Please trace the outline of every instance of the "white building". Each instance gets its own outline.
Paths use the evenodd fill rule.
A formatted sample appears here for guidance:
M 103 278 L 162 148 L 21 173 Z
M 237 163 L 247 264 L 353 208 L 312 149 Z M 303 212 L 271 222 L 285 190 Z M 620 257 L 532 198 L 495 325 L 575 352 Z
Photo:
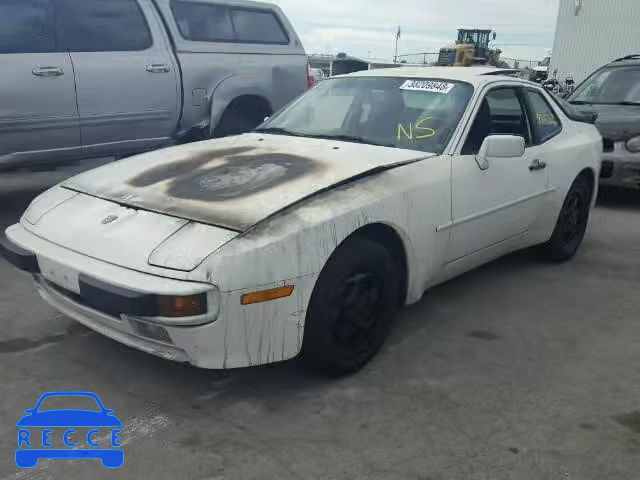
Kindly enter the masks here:
M 567 75 L 572 75 L 577 83 L 583 80 L 596 69 L 618 58 L 633 54 L 640 54 L 640 0 L 559 0 L 560 4 L 549 75 L 551 77 L 557 68 L 558 80 L 564 80 Z

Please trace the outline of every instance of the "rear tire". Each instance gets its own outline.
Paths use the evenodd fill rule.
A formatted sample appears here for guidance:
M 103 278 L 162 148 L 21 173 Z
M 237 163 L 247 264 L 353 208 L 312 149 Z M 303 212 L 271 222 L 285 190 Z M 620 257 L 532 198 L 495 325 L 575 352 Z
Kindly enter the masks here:
M 219 138 L 242 134 L 256 127 L 259 123 L 252 121 L 242 114 L 242 112 L 231 110 L 226 112 L 225 112 L 214 132 L 214 138 Z
M 325 375 L 338 376 L 352 373 L 363 367 L 379 350 L 383 344 L 398 306 L 398 275 L 396 266 L 390 253 L 380 244 L 363 237 L 355 237 L 342 244 L 330 258 L 321 273 L 314 289 L 307 314 L 304 335 L 302 359 L 308 368 Z
M 588 182 L 583 176 L 579 176 L 572 185 L 568 193 L 562 208 L 555 228 L 551 238 L 542 248 L 543 253 L 547 259 L 556 262 L 562 262 L 567 261 L 574 257 L 583 241 L 589 219 L 592 190 Z
M 260 125 L 265 120 L 263 119 L 271 114 L 270 109 L 266 101 L 246 99 L 242 101 L 238 100 L 231 102 L 223 113 L 217 125 L 212 133 L 214 138 L 219 138 L 236 135 L 248 132 Z

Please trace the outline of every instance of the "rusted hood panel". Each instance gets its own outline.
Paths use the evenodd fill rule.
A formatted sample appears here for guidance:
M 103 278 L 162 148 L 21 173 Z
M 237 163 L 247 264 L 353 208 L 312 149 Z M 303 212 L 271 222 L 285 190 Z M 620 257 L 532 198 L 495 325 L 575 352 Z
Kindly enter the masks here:
M 141 155 L 110 164 L 72 178 L 64 183 L 64 187 L 125 205 L 239 231 L 244 231 L 269 216 L 317 192 L 383 167 L 388 167 L 435 156 L 429 153 L 351 143 L 274 135 L 247 134 L 240 136 L 175 147 Z

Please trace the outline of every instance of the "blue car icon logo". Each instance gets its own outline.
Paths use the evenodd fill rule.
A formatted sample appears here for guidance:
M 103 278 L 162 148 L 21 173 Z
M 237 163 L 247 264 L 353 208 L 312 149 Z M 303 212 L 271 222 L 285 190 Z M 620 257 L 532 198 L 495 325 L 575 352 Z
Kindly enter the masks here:
M 124 462 L 124 453 L 121 447 L 121 428 L 123 424 L 114 414 L 114 410 L 106 409 L 99 398 L 95 393 L 66 391 L 46 393 L 42 395 L 34 408 L 25 410 L 26 415 L 17 422 L 18 432 L 18 447 L 15 452 L 16 465 L 21 468 L 34 468 L 40 459 L 100 459 L 105 468 L 120 468 Z M 49 399 L 64 400 L 65 405 L 79 399 L 80 396 L 85 402 L 95 400 L 96 409 L 58 409 L 48 410 L 43 407 L 43 403 Z

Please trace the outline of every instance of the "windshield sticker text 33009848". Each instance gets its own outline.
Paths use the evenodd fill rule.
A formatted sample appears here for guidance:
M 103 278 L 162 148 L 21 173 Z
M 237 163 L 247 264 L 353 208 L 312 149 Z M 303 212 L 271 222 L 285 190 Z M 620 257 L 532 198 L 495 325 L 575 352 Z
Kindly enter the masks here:
M 447 94 L 455 87 L 455 83 L 440 82 L 436 81 L 424 80 L 408 80 L 399 88 L 402 90 L 421 91 L 439 93 Z

